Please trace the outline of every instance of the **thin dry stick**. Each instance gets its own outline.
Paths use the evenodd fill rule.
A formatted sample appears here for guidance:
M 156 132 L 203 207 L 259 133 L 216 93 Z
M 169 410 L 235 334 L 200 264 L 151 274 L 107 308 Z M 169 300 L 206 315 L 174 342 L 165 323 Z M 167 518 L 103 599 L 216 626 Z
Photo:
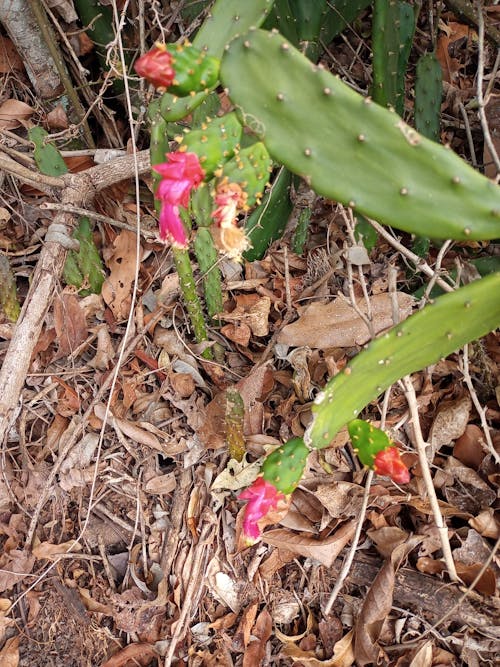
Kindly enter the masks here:
M 441 287 L 446 292 L 450 292 L 455 291 L 453 287 L 438 276 L 436 276 L 436 272 L 420 257 L 408 249 L 396 239 L 381 225 L 374 220 L 368 219 L 368 220 L 371 225 L 378 233 L 382 237 L 389 242 L 392 247 L 405 257 L 415 264 L 415 268 L 431 278 L 435 278 L 435 283 Z
M 338 576 L 334 587 L 331 592 L 330 596 L 323 612 L 324 616 L 329 616 L 334 603 L 340 592 L 343 586 L 351 568 L 359 541 L 368 504 L 371 485 L 374 473 L 370 468 L 367 475 L 364 492 L 362 500 L 362 504 L 359 512 L 358 521 L 352 543 Z
M 493 457 L 497 464 L 500 464 L 500 456 L 494 447 L 486 417 L 486 411 L 480 403 L 473 385 L 469 370 L 469 364 L 468 345 L 465 345 L 463 349 L 462 363 L 461 368 L 463 374 L 464 380 L 466 384 L 477 412 L 480 418 L 481 424 L 487 445 L 490 453 Z
M 435 491 L 429 465 L 426 454 L 426 448 L 420 425 L 417 400 L 414 388 L 410 376 L 405 376 L 402 381 L 406 398 L 409 408 L 412 421 L 414 436 L 420 465 L 425 486 L 440 539 L 443 553 L 443 556 L 451 581 L 459 581 L 456 571 L 454 562 L 448 537 L 448 530 L 443 518 Z
M 488 123 L 485 112 L 485 102 L 483 94 L 484 58 L 484 22 L 482 2 L 477 2 L 478 46 L 478 57 L 477 88 L 478 112 L 480 120 L 485 142 L 490 152 L 497 171 L 497 176 L 500 172 L 500 160 L 490 133 Z

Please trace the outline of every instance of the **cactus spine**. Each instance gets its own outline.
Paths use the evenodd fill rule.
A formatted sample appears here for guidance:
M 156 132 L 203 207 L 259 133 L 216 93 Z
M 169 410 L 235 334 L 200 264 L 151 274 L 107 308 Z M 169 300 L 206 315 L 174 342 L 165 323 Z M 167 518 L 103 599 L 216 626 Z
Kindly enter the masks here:
M 283 445 L 279 447 L 266 458 L 262 466 L 263 478 L 268 481 L 279 491 L 286 495 L 292 493 L 302 477 L 309 451 L 302 438 L 297 437 L 288 441 Z
M 232 40 L 221 62 L 221 79 L 233 101 L 238 107 L 244 121 L 266 145 L 272 157 L 303 178 L 317 193 L 351 206 L 354 210 L 400 229 L 435 238 L 463 240 L 497 238 L 500 231 L 500 189 L 449 150 L 423 137 L 395 114 L 365 99 L 329 73 L 313 65 L 279 34 L 255 30 Z M 274 70 L 269 77 L 270 64 Z
M 306 442 L 316 448 L 326 447 L 341 427 L 358 415 L 361 410 L 393 383 L 403 376 L 421 369 L 445 357 L 465 344 L 482 336 L 500 325 L 500 272 L 474 282 L 452 293 L 441 296 L 381 337 L 372 342 L 349 363 L 344 370 L 334 377 L 316 399 L 313 407 L 314 419 L 305 436 Z M 331 409 L 334 401 L 335 409 Z

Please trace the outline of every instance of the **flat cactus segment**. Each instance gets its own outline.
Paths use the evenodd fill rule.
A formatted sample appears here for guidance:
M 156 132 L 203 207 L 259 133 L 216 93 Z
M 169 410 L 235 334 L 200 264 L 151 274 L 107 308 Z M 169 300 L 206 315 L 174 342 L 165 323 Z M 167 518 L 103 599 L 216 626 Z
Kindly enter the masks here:
M 290 440 L 272 452 L 265 460 L 262 466 L 263 478 L 268 481 L 279 491 L 285 494 L 292 493 L 302 477 L 309 452 L 302 438 L 297 437 Z
M 428 138 L 434 141 L 439 141 L 440 129 L 440 110 L 442 94 L 442 72 L 440 63 L 434 53 L 430 53 L 422 55 L 417 63 L 416 72 L 414 121 L 416 129 Z
M 240 141 L 243 129 L 235 113 L 230 113 L 214 119 L 209 119 L 200 129 L 192 130 L 179 138 L 181 150 L 196 153 L 207 178 L 211 177 L 216 169 L 220 167 L 232 157 Z
M 212 318 L 221 313 L 223 309 L 223 299 L 221 273 L 217 261 L 217 251 L 214 244 L 212 235 L 208 227 L 202 227 L 198 229 L 194 239 L 194 248 L 199 267 L 202 277 L 205 300 L 209 317 Z
M 359 418 L 348 423 L 348 431 L 353 444 L 353 448 L 362 464 L 372 467 L 376 454 L 392 446 L 392 442 L 388 436 L 384 431 L 373 426 L 369 423 Z
M 217 0 L 209 14 L 193 40 L 193 45 L 213 56 L 220 58 L 226 45 L 238 34 L 243 34 L 252 27 L 258 27 L 264 22 L 272 7 L 275 0 L 230 0 Z
M 373 79 L 372 94 L 374 101 L 385 107 L 390 106 L 396 108 L 396 102 L 400 92 L 397 88 L 398 84 L 399 36 L 399 0 L 375 0 L 372 25 L 373 71 Z
M 267 16 L 273 5 L 273 0 L 232 0 L 228 4 L 227 0 L 218 0 L 214 5 L 210 13 L 193 40 L 193 46 L 216 58 L 220 58 L 227 44 L 238 34 L 244 33 L 253 26 L 257 27 L 261 25 Z M 161 99 L 161 111 L 164 118 L 171 123 L 183 118 L 189 114 L 201 104 L 211 90 L 207 90 L 185 98 L 179 98 L 169 93 L 165 93 Z M 227 13 L 230 6 L 231 14 Z
M 469 166 L 453 152 L 421 136 L 397 115 L 364 98 L 331 74 L 315 66 L 279 34 L 256 30 L 234 39 L 229 46 L 221 62 L 221 79 L 244 121 L 266 145 L 272 157 L 303 178 L 317 193 L 350 206 L 355 210 L 381 222 L 409 232 L 434 238 L 464 240 L 497 238 L 500 234 L 500 188 Z
M 281 237 L 293 208 L 289 193 L 290 187 L 294 178 L 288 170 L 282 167 L 272 185 L 271 189 L 265 195 L 260 205 L 251 214 L 245 224 L 245 233 L 252 247 L 243 254 L 244 258 L 248 261 L 254 261 L 263 257 L 267 249 L 272 242 Z
M 172 55 L 172 63 L 175 73 L 175 78 L 173 84 L 169 87 L 169 91 L 174 95 L 185 96 L 189 95 L 193 92 L 201 92 L 212 88 L 217 84 L 219 69 L 219 59 L 210 55 L 190 44 L 166 44 L 166 50 Z
M 272 162 L 268 152 L 263 143 L 257 142 L 248 147 L 241 150 L 229 161 L 225 164 L 222 170 L 222 178 L 227 178 L 230 183 L 237 183 L 247 193 L 248 197 L 246 202 L 248 206 L 253 206 L 256 202 L 259 203 L 263 193 L 263 191 L 269 180 Z
M 450 354 L 465 344 L 479 338 L 500 325 L 500 273 L 496 273 L 474 282 L 457 291 L 440 297 L 370 344 L 351 361 L 339 374 L 332 378 L 315 400 L 313 421 L 305 436 L 305 441 L 312 446 L 318 448 L 326 447 L 343 425 L 355 418 L 364 407 L 398 379 L 434 363 Z

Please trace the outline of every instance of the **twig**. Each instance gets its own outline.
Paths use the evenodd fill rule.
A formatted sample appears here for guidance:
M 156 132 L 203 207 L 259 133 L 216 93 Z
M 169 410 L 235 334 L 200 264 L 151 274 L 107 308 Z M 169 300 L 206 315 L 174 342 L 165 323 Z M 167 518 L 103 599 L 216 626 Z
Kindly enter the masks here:
M 410 376 L 405 376 L 402 381 L 411 416 L 415 441 L 420 465 L 425 486 L 440 539 L 443 553 L 443 556 L 451 581 L 459 581 L 455 568 L 448 536 L 448 529 L 443 519 L 434 487 L 429 465 L 426 454 L 426 448 L 420 425 L 417 400 L 414 388 Z
M 374 220 L 368 219 L 369 222 L 373 228 L 399 252 L 405 257 L 415 264 L 415 268 L 430 277 L 435 279 L 435 283 L 441 287 L 446 292 L 450 292 L 455 291 L 453 287 L 437 275 L 435 271 L 420 257 L 408 249 L 390 234 L 384 227 Z
M 482 2 L 477 2 L 478 42 L 478 57 L 477 80 L 477 91 L 478 111 L 485 142 L 490 152 L 498 174 L 500 173 L 500 160 L 490 133 L 488 123 L 485 112 L 485 103 L 483 93 L 484 59 L 484 22 Z
M 330 614 L 332 607 L 342 588 L 351 568 L 354 558 L 361 533 L 368 504 L 369 497 L 372 479 L 374 474 L 373 470 L 369 470 L 367 475 L 364 492 L 362 500 L 362 504 L 359 512 L 358 521 L 352 543 L 341 569 L 323 612 L 324 616 L 328 616 Z
M 468 345 L 464 345 L 461 368 L 463 374 L 464 380 L 466 384 L 477 412 L 480 418 L 481 424 L 487 445 L 490 453 L 493 457 L 497 464 L 500 464 L 500 456 L 494 447 L 486 417 L 486 411 L 482 406 L 478 398 L 472 382 L 469 370 L 469 364 Z
M 465 107 L 461 101 L 459 104 L 459 108 L 464 124 L 464 126 L 472 164 L 476 169 L 478 165 L 477 161 L 475 149 L 474 142 L 472 135 L 469 121 Z
M 452 240 L 446 240 L 442 245 L 437 256 L 435 266 L 435 275 L 430 280 L 427 286 L 425 291 L 424 298 L 422 301 L 424 303 L 430 298 L 430 294 L 433 288 L 440 271 L 442 262 L 446 253 L 449 249 L 452 244 Z

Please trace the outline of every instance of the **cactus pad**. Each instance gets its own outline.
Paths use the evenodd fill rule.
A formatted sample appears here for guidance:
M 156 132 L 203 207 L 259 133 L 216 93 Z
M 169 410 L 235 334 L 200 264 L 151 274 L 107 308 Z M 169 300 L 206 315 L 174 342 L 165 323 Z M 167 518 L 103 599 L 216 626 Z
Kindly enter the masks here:
M 302 438 L 293 438 L 271 453 L 265 460 L 262 466 L 263 478 L 268 481 L 279 491 L 285 494 L 292 493 L 302 477 L 309 452 Z

